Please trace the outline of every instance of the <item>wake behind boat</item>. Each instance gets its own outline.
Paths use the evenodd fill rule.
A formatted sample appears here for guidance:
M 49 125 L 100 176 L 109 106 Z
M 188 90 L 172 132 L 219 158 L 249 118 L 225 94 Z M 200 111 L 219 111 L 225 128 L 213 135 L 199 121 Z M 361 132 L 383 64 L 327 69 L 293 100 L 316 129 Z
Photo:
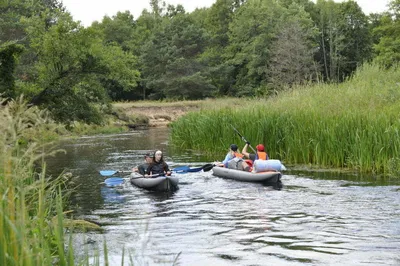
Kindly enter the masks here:
M 175 176 L 167 176 L 147 177 L 143 177 L 135 173 L 133 173 L 132 172 L 130 181 L 132 185 L 149 190 L 156 191 L 173 191 L 178 189 L 179 178 Z
M 276 171 L 256 172 L 258 173 L 252 172 L 248 172 L 240 170 L 226 168 L 224 167 L 219 167 L 217 166 L 212 169 L 213 173 L 213 175 L 218 177 L 232 179 L 240 181 L 251 182 L 270 182 L 272 183 L 280 181 L 281 176 L 282 176 L 281 172 Z

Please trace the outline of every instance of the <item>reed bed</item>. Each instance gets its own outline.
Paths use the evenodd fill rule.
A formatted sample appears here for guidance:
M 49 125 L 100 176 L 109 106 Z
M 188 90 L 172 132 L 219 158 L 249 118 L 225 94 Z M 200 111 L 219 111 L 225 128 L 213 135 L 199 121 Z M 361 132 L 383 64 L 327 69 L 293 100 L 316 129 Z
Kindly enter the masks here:
M 264 143 L 271 158 L 279 159 L 289 164 L 310 164 L 316 167 L 345 168 L 353 169 L 364 173 L 385 174 L 398 177 L 400 173 L 400 140 L 399 136 L 400 120 L 400 85 L 399 80 L 400 68 L 385 70 L 376 65 L 365 65 L 349 80 L 341 84 L 320 84 L 310 87 L 299 87 L 283 93 L 276 97 L 267 99 L 237 99 L 229 105 L 216 102 L 203 106 L 200 112 L 193 112 L 172 123 L 171 142 L 178 147 L 207 151 L 210 155 L 222 158 L 231 143 L 245 145 L 233 130 L 232 126 L 238 129 L 254 146 L 260 143 Z
M 73 248 L 78 241 L 74 241 L 74 232 L 85 232 L 89 230 L 102 231 L 102 227 L 87 221 L 74 219 L 71 215 L 71 211 L 65 211 L 66 199 L 71 191 L 69 175 L 61 175 L 55 178 L 46 176 L 45 157 L 50 156 L 60 151 L 51 147 L 53 139 L 57 139 L 58 133 L 65 130 L 62 125 L 55 124 L 49 117 L 47 112 L 34 107 L 28 107 L 22 97 L 6 104 L 5 100 L 0 98 L 0 151 L 0 265 L 14 266 L 71 265 L 110 265 L 108 254 L 107 242 L 104 237 L 101 253 L 98 248 L 91 251 L 86 247 L 83 252 Z M 121 265 L 133 265 L 137 262 L 133 251 L 126 251 L 122 246 Z
M 50 179 L 45 176 L 45 164 L 43 163 L 41 172 L 36 173 L 35 168 L 35 162 L 42 161 L 45 156 L 50 155 L 48 144 L 58 126 L 51 122 L 45 112 L 35 108 L 28 108 L 22 97 L 5 105 L 5 101 L 0 99 L 0 153 L 0 193 L 1 197 L 0 210 L 0 265 L 67 265 L 86 264 L 78 262 L 74 259 L 72 245 L 72 238 L 65 235 L 65 212 L 63 211 L 66 193 L 60 189 L 66 187 L 67 180 L 62 176 Z M 74 226 L 72 222 L 69 229 L 73 229 Z

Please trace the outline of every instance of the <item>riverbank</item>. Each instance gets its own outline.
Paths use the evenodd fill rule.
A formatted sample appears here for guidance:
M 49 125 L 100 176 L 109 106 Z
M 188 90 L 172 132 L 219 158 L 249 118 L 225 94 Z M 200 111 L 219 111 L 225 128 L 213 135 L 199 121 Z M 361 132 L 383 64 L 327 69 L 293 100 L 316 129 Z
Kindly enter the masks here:
M 171 102 L 156 102 L 145 101 L 141 102 L 132 102 L 114 103 L 113 106 L 116 110 L 117 114 L 122 114 L 122 120 L 120 115 L 119 116 L 120 120 L 125 121 L 125 125 L 132 129 L 143 127 L 163 127 L 168 126 L 168 124 L 176 120 L 190 111 L 195 111 L 200 110 L 202 105 L 201 101 L 193 101 Z M 132 119 L 126 121 L 125 116 Z
M 235 106 L 239 106 L 245 104 L 252 104 L 256 102 L 264 101 L 261 99 L 257 100 L 244 98 L 225 98 L 213 99 L 209 99 L 190 101 L 178 101 L 174 102 L 152 101 L 120 102 L 113 103 L 114 115 L 118 120 L 113 122 L 119 126 L 126 126 L 132 129 L 147 127 L 164 127 L 177 120 L 184 115 L 190 112 L 199 112 L 205 110 L 214 110 L 229 109 Z

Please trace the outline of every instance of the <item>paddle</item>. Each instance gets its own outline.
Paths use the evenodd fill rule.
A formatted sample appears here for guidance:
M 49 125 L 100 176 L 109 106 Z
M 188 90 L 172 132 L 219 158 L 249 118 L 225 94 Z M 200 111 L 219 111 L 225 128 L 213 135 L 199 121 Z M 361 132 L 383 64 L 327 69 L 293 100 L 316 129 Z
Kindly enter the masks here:
M 183 166 L 179 167 L 172 169 L 173 172 L 180 173 L 185 173 L 189 171 L 190 169 L 190 167 L 188 166 Z
M 105 177 L 114 175 L 118 173 L 132 173 L 131 171 L 127 171 L 111 170 L 104 170 L 100 171 L 100 174 Z M 190 167 L 188 166 L 184 166 L 180 167 L 177 168 L 171 170 L 178 173 L 186 173 L 191 171 Z M 200 168 L 199 172 L 201 170 Z
M 118 173 L 131 173 L 131 171 L 127 171 L 113 170 L 103 170 L 99 171 L 102 176 L 110 176 L 114 175 Z
M 119 186 L 123 184 L 125 180 L 128 180 L 128 178 L 114 177 L 109 178 L 105 179 L 103 183 L 107 186 L 111 186 L 111 187 L 115 186 Z M 155 175 L 147 176 L 145 178 L 153 178 L 161 176 L 164 176 L 161 174 L 153 174 Z M 144 178 L 144 176 L 143 176 L 139 174 L 137 176 L 129 178 L 131 179 L 135 179 Z
M 206 164 L 202 166 L 197 168 L 192 168 L 187 172 L 198 172 L 202 170 L 205 172 L 209 171 L 216 165 L 212 164 Z
M 250 143 L 237 129 L 231 125 L 231 126 L 233 129 L 241 138 L 245 143 L 249 143 L 248 144 L 255 154 L 257 155 L 257 154 L 256 150 L 252 147 Z
M 205 172 L 210 171 L 214 165 L 212 164 L 207 164 L 205 165 L 200 167 L 192 168 L 188 167 L 190 166 L 183 166 L 172 169 L 172 171 L 178 173 L 178 174 L 182 174 L 190 172 L 198 172 L 203 170 Z M 103 176 L 110 176 L 114 175 L 118 173 L 132 173 L 131 171 L 127 171 L 111 170 L 103 170 L 99 173 Z
M 172 170 L 180 174 L 191 172 L 198 172 L 202 171 L 206 172 L 211 170 L 215 165 L 213 164 L 206 164 L 200 167 L 191 168 L 187 166 L 184 166 L 187 168 L 183 169 L 180 169 L 180 171 L 175 171 L 178 169 L 176 168 Z M 184 167 L 179 167 L 182 168 Z

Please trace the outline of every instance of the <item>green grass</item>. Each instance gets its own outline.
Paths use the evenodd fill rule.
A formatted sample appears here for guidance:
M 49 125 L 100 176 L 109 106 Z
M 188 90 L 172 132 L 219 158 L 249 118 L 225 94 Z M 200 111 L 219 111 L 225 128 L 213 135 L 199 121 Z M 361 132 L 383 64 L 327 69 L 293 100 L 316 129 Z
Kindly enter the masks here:
M 72 245 L 66 245 L 65 214 L 63 210 L 67 190 L 60 191 L 62 187 L 66 189 L 68 180 L 63 176 L 57 178 L 49 179 L 45 174 L 45 164 L 43 164 L 42 171 L 38 173 L 34 171 L 34 164 L 42 159 L 51 152 L 47 152 L 49 142 L 47 131 L 56 131 L 58 127 L 50 120 L 45 112 L 35 108 L 28 108 L 24 100 L 20 98 L 16 101 L 11 101 L 5 106 L 0 104 L 0 153 L 0 193 L 1 197 L 0 208 L 0 264 L 9 266 L 18 265 L 75 265 Z M 68 228 L 72 231 L 76 226 L 76 220 L 69 220 Z
M 400 96 L 399 69 L 384 70 L 375 65 L 365 65 L 349 80 L 341 84 L 320 84 L 310 87 L 299 87 L 282 93 L 277 97 L 266 99 L 241 99 L 217 101 L 202 105 L 202 111 L 188 114 L 172 124 L 171 142 L 178 147 L 207 151 L 210 155 L 222 157 L 230 143 L 244 144 L 230 126 L 232 125 L 237 128 L 254 146 L 258 143 L 264 143 L 271 158 L 279 159 L 290 164 L 311 164 L 318 167 L 347 168 L 367 173 L 394 175 L 399 172 L 400 145 L 399 130 Z

